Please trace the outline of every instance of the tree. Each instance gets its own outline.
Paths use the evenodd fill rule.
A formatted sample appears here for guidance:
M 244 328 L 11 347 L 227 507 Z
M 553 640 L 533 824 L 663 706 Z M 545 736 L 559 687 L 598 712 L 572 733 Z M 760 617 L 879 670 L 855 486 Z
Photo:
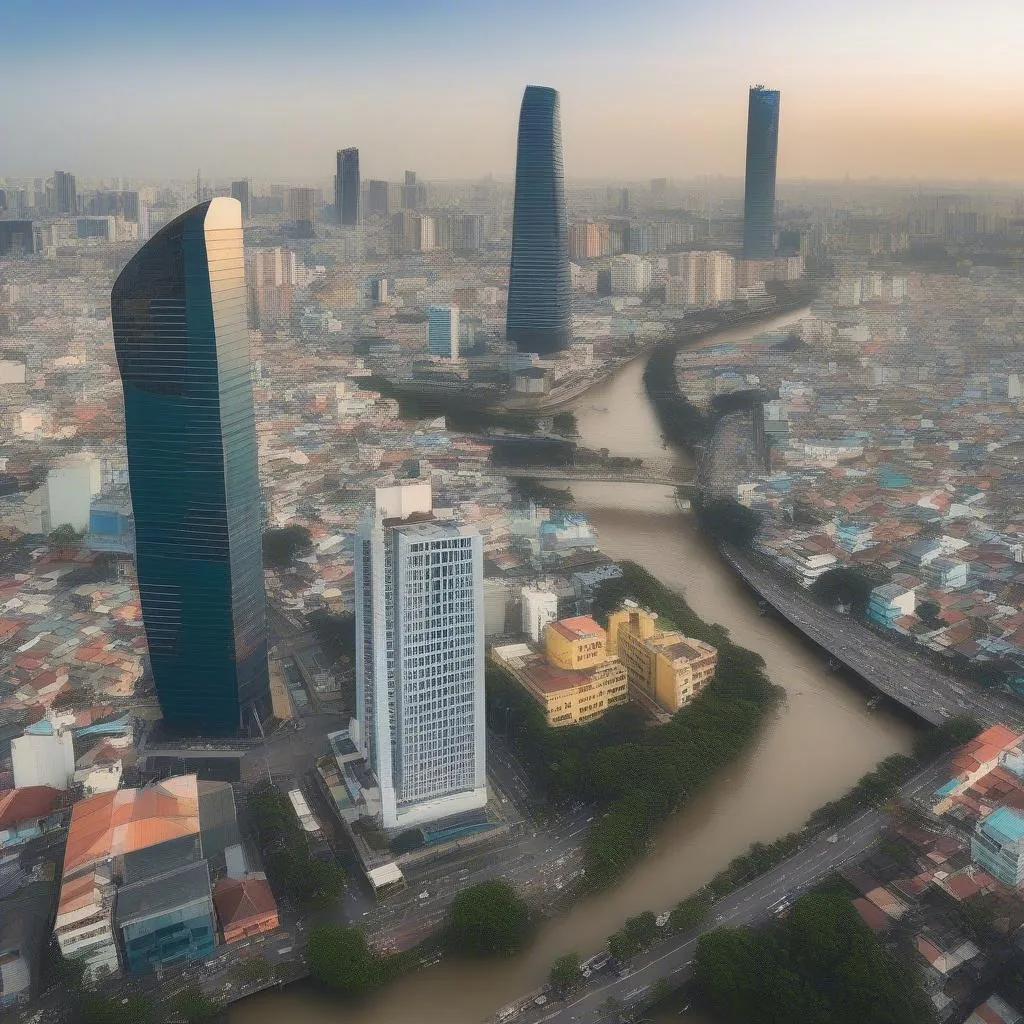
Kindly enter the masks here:
M 968 715 L 958 715 L 947 720 L 940 725 L 919 735 L 914 742 L 914 755 L 920 762 L 927 762 L 944 753 L 968 742 L 981 732 L 982 726 L 978 721 Z
M 916 610 L 918 617 L 922 623 L 932 628 L 937 628 L 943 623 L 940 617 L 941 607 L 937 602 L 930 600 L 925 600 L 918 604 Z
M 271 568 L 282 569 L 289 567 L 297 557 L 309 553 L 312 549 L 312 538 L 309 530 L 299 524 L 286 527 L 270 529 L 263 534 L 263 557 L 264 565 Z
M 739 546 L 746 546 L 750 544 L 759 530 L 762 518 L 760 513 L 730 498 L 715 498 L 710 500 L 700 499 L 695 501 L 694 508 L 699 522 L 706 531 L 719 540 Z
M 736 929 L 721 929 L 704 934 L 698 943 L 694 969 L 694 983 L 717 1019 L 726 1024 L 755 1021 L 759 1024 L 788 1024 L 797 1020 L 811 1024 L 932 1024 L 931 1005 L 915 972 L 893 956 L 865 925 L 845 895 L 824 893 L 807 895 L 796 901 L 785 919 L 756 932 Z
M 152 1005 L 146 997 L 134 996 L 123 999 L 103 996 L 92 992 L 83 992 L 79 1002 L 77 1020 L 80 1024 L 152 1024 L 153 1018 Z
M 368 945 L 364 933 L 358 928 L 332 925 L 314 927 L 310 932 L 307 943 L 307 956 L 311 977 L 334 990 L 350 995 L 358 995 L 369 991 L 378 984 L 380 975 L 377 960 Z
M 333 614 L 316 609 L 307 616 L 307 621 L 318 641 L 327 653 L 336 661 L 343 657 L 353 661 L 355 657 L 355 620 L 352 614 Z
M 548 977 L 552 985 L 564 991 L 570 991 L 580 985 L 584 979 L 579 955 L 575 953 L 568 953 L 554 960 Z
M 80 547 L 82 536 L 71 524 L 61 524 L 51 531 L 48 537 L 48 542 L 51 546 L 61 548 L 75 548 Z
M 557 412 L 553 417 L 553 427 L 555 432 L 563 436 L 575 436 L 578 432 L 576 415 L 571 411 Z
M 445 930 L 445 942 L 452 951 L 466 955 L 479 956 L 510 954 L 523 947 L 530 936 L 532 924 L 529 908 L 525 902 L 506 881 L 499 879 L 481 883 L 463 890 L 458 894 L 449 909 Z
M 666 999 L 671 993 L 671 986 L 666 978 L 662 977 L 656 980 L 651 987 L 646 998 L 647 1005 L 652 1007 Z
M 189 1024 L 206 1024 L 217 1019 L 223 1011 L 222 1004 L 208 996 L 198 986 L 192 986 L 182 990 L 168 999 L 165 1005 L 168 1013 L 165 1019 Z
M 886 572 L 876 570 L 872 572 L 863 568 L 842 566 L 823 573 L 811 586 L 811 592 L 820 600 L 829 605 L 850 605 L 856 613 L 861 614 L 868 604 L 871 592 L 875 587 L 887 582 L 888 576 Z

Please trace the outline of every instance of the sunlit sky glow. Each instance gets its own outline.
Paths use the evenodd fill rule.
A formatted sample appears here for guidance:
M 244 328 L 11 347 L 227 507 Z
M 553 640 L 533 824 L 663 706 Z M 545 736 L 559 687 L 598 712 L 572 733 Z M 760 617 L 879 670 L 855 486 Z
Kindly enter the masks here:
M 1024 180 L 1024 3 L 1019 0 L 859 0 L 855 5 L 825 0 L 311 0 L 96 0 L 92 2 L 5 0 L 0 20 L 6 101 L 0 107 L 0 176 L 43 175 L 64 167 L 84 177 L 122 175 L 154 179 L 240 176 L 316 181 L 330 176 L 335 148 L 358 145 L 363 176 L 396 179 L 407 166 L 429 179 L 512 175 L 518 106 L 525 83 L 550 84 L 561 91 L 566 173 L 571 178 L 635 179 L 742 173 L 747 88 L 758 81 L 783 90 L 779 173 L 782 178 L 890 177 L 955 180 Z

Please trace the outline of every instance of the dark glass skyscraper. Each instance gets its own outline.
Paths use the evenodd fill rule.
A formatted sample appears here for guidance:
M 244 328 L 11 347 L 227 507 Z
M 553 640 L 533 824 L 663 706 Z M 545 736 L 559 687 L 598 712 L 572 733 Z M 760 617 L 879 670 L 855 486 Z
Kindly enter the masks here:
M 774 214 L 780 102 L 780 92 L 759 85 L 750 88 L 749 97 L 745 176 L 744 211 L 744 257 L 748 259 L 768 259 L 774 256 Z
M 507 338 L 520 352 L 550 353 L 566 348 L 570 340 L 570 281 L 568 257 L 568 240 L 562 156 L 559 99 L 557 91 L 548 87 L 526 86 L 521 106 L 518 133 L 511 262 L 506 325 Z
M 77 211 L 77 202 L 76 183 L 74 175 L 68 172 L 57 170 L 54 174 L 54 188 L 56 208 L 56 214 L 75 215 Z
M 359 164 L 359 152 L 357 148 L 348 148 L 336 152 L 336 173 L 334 181 L 335 193 L 335 218 L 339 224 L 350 226 L 358 225 L 359 215 L 360 181 Z
M 244 179 L 231 182 L 231 197 L 239 201 L 243 218 L 246 219 L 250 217 L 250 187 L 248 179 Z
M 261 550 L 260 496 L 246 311 L 241 209 L 237 200 L 219 197 L 196 206 L 161 229 L 128 263 L 113 286 L 111 301 L 115 350 L 123 386 L 130 488 L 135 520 L 137 573 L 154 681 L 167 728 L 174 732 L 205 735 L 253 732 L 269 715 L 266 616 Z

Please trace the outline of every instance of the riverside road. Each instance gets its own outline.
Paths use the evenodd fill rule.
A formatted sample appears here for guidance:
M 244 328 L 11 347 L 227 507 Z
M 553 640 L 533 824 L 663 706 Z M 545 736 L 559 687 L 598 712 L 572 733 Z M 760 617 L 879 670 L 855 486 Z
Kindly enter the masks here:
M 732 551 L 726 549 L 721 553 L 735 571 L 776 611 L 837 660 L 887 696 L 906 707 L 931 724 L 938 724 L 958 713 L 971 714 L 983 723 L 1001 722 L 1024 731 L 1024 719 L 1017 701 L 996 691 L 980 689 L 935 669 L 911 652 L 903 650 L 854 620 L 822 606 Z
M 886 819 L 879 811 L 869 810 L 836 831 L 834 843 L 824 835 L 770 871 L 713 905 L 705 930 L 721 926 L 736 927 L 755 923 L 768 917 L 771 908 L 784 898 L 794 898 L 846 863 L 859 857 L 876 839 Z M 659 945 L 633 959 L 625 976 L 616 975 L 596 985 L 574 1000 L 553 1010 L 550 1002 L 539 1009 L 528 1003 L 521 1013 L 504 1018 L 523 1024 L 541 1024 L 546 1021 L 561 1024 L 588 1024 L 617 1019 L 615 1014 L 609 1014 L 609 999 L 615 1000 L 618 1013 L 640 1004 L 655 981 L 664 977 L 676 988 L 690 979 L 696 946 L 703 930 L 698 930 L 674 937 L 673 942 Z

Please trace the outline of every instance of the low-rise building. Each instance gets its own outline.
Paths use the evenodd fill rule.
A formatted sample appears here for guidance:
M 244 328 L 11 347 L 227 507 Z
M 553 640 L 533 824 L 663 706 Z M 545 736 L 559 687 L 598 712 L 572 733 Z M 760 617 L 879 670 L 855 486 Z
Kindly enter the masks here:
M 1009 807 L 1000 807 L 979 822 L 971 841 L 972 860 L 1006 885 L 1017 887 L 1024 881 L 1024 814 Z
M 616 658 L 607 658 L 584 669 L 563 668 L 552 663 L 526 643 L 493 647 L 491 653 L 496 662 L 509 671 L 544 711 L 548 725 L 556 727 L 588 723 L 602 716 L 609 708 L 628 702 L 628 684 L 625 666 Z
M 608 655 L 606 631 L 590 616 L 577 616 L 546 625 L 544 632 L 545 652 L 551 665 L 557 668 L 576 670 L 592 668 L 604 663 Z
M 886 628 L 892 629 L 899 618 L 914 614 L 916 607 L 915 591 L 894 583 L 888 583 L 872 589 L 868 602 L 866 614 L 871 621 Z
M 256 875 L 240 879 L 226 878 L 219 881 L 213 889 L 213 899 L 224 940 L 227 944 L 276 929 L 279 925 L 278 909 L 269 885 L 264 877 Z
M 717 649 L 703 641 L 686 637 L 679 631 L 662 631 L 658 629 L 656 615 L 629 602 L 609 616 L 609 652 L 620 657 L 626 668 L 630 686 L 672 713 L 691 702 L 713 678 L 717 667 Z

